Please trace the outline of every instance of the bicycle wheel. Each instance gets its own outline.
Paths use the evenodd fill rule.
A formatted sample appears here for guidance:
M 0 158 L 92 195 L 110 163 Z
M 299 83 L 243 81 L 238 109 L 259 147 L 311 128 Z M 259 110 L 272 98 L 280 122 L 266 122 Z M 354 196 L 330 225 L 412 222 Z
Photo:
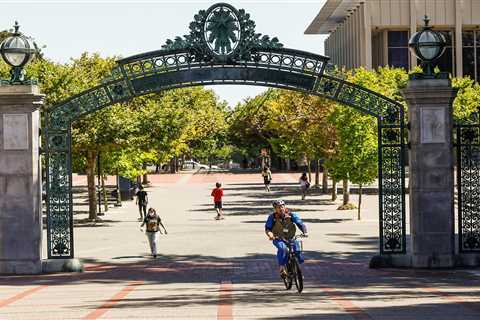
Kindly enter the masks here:
M 287 274 L 283 279 L 285 286 L 286 290 L 290 290 L 292 287 L 293 282 L 292 279 L 292 268 L 290 262 L 290 260 L 288 264 L 287 262 Z
M 303 276 L 302 271 L 298 262 L 296 258 L 294 258 L 292 259 L 293 271 L 293 275 L 298 293 L 301 293 L 303 290 Z

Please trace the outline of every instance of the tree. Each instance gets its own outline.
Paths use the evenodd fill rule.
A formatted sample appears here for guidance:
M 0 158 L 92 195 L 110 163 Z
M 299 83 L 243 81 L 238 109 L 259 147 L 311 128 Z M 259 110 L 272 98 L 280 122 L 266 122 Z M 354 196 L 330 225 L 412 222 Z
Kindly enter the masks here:
M 282 142 L 281 146 L 288 151 L 287 155 L 292 158 L 306 158 L 307 162 L 307 168 L 310 174 L 310 161 L 317 160 L 316 185 L 319 185 L 319 159 L 328 157 L 332 151 L 336 139 L 335 128 L 328 120 L 329 115 L 333 110 L 334 104 L 326 99 L 306 94 L 293 92 L 294 91 L 281 90 L 278 98 L 271 103 L 271 107 L 272 119 L 269 123 L 272 131 L 276 132 L 277 139 Z
M 255 157 L 260 153 L 260 149 L 264 147 L 272 148 L 270 138 L 274 137 L 274 133 L 266 126 L 267 122 L 272 117 L 268 106 L 271 101 L 277 98 L 279 94 L 278 90 L 270 89 L 252 98 L 247 98 L 244 103 L 237 105 L 233 112 L 230 113 L 227 119 L 228 125 L 228 135 L 231 143 L 239 154 L 246 158 Z
M 349 198 L 348 181 L 354 179 L 361 185 L 373 181 L 377 174 L 377 170 L 371 168 L 377 168 L 377 158 L 376 153 L 377 147 L 377 124 L 374 117 L 363 115 L 349 107 L 345 107 L 339 106 L 331 115 L 330 120 L 335 126 L 337 130 L 339 138 L 338 145 L 332 158 L 327 163 L 331 174 L 336 181 L 344 180 L 343 205 L 339 208 L 353 208 L 348 204 Z M 402 69 L 398 69 L 386 67 L 373 71 L 368 71 L 363 68 L 356 69 L 346 75 L 349 81 L 375 91 L 401 103 L 405 104 L 399 90 L 404 87 L 408 79 L 407 73 Z
M 480 100 L 480 85 L 473 80 L 468 77 L 462 78 L 452 78 L 452 87 L 458 89 L 457 95 L 454 101 L 453 106 L 453 111 L 454 119 L 457 120 L 468 119 L 472 113 L 479 112 Z
M 109 108 L 104 109 L 88 115 L 74 122 L 72 126 L 72 144 L 75 151 L 75 155 L 85 157 L 86 171 L 87 175 L 89 202 L 89 219 L 97 220 L 96 203 L 95 180 L 96 160 L 99 152 L 108 152 L 119 149 L 128 144 L 128 137 L 134 133 L 135 119 L 129 115 L 128 108 L 123 105 L 115 105 Z M 84 54 L 79 58 L 72 61 L 67 77 L 73 74 L 76 78 L 70 79 L 73 85 L 70 89 L 68 94 L 71 95 L 82 91 L 94 86 L 100 82 L 100 80 L 107 76 L 114 65 L 114 59 L 103 59 L 97 54 L 92 55 Z

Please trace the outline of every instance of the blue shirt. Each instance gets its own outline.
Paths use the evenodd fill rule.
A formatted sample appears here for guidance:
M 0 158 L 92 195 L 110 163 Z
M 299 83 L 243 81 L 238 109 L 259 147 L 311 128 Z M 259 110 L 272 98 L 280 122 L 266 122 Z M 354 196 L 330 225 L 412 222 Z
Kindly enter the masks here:
M 297 213 L 292 212 L 290 213 L 291 219 L 291 221 L 304 233 L 308 232 L 305 225 Z M 268 216 L 265 226 L 265 230 L 268 231 L 272 231 L 273 226 L 275 221 L 274 217 L 275 213 L 273 213 Z

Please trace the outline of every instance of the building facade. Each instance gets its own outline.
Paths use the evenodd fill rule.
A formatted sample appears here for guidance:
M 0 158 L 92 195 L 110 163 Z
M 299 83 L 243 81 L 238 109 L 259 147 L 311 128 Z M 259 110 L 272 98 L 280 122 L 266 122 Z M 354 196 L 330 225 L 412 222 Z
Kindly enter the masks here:
M 332 63 L 342 67 L 353 68 L 363 66 L 369 69 L 387 65 L 395 67 L 410 69 L 417 65 L 417 59 L 408 51 L 408 40 L 411 34 L 420 30 L 424 24 L 423 18 L 426 14 L 430 19 L 430 24 L 434 29 L 443 32 L 447 41 L 447 47 L 445 53 L 436 63 L 440 70 L 449 72 L 455 76 L 468 76 L 480 82 L 480 0 L 328 0 L 306 30 L 304 34 L 328 34 L 329 36 L 325 41 L 325 54 L 331 57 Z

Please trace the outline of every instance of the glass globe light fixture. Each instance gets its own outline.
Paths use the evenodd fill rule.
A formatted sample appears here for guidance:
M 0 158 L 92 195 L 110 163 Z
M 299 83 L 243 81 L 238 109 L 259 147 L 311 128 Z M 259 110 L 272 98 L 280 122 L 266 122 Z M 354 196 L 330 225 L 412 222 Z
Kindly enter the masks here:
M 12 67 L 10 73 L 11 75 L 10 84 L 24 84 L 30 81 L 25 81 L 25 75 L 24 68 L 34 57 L 37 52 L 32 40 L 23 35 L 19 31 L 19 25 L 16 20 L 14 27 L 14 32 L 12 36 L 6 38 L 0 45 L 0 54 L 5 62 Z
M 422 30 L 413 34 L 409 40 L 408 45 L 411 51 L 417 58 L 421 60 L 425 75 L 432 77 L 434 76 L 432 62 L 436 60 L 443 54 L 445 50 L 446 42 L 444 35 L 442 33 L 432 30 L 431 26 L 428 25 L 430 19 L 425 15 L 424 20 L 425 24 Z

